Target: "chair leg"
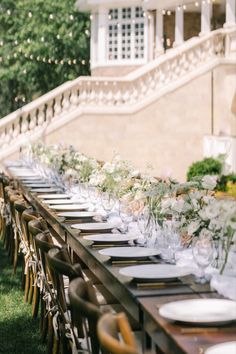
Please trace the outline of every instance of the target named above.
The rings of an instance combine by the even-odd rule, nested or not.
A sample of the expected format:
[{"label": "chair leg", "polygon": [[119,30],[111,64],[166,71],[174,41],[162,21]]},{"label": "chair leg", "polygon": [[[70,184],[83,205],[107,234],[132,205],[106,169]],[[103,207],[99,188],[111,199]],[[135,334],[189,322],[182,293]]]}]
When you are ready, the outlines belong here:
[{"label": "chair leg", "polygon": [[13,267],[14,274],[16,274],[16,270],[18,262],[19,246],[19,237],[18,234],[15,240],[14,252]]},{"label": "chair leg", "polygon": [[25,272],[25,260],[23,256],[22,264],[21,279],[21,285],[23,291],[25,288],[26,279]]},{"label": "chair leg", "polygon": [[40,336],[42,341],[45,341],[47,336],[48,326],[48,317],[46,313],[46,306],[45,302],[41,297],[40,305],[41,303],[40,320]]},{"label": "chair leg", "polygon": [[28,269],[25,276],[25,281],[24,296],[24,301],[27,302],[28,300],[29,291],[30,281],[30,273],[29,269]]},{"label": "chair leg", "polygon": [[54,335],[55,337],[54,332],[52,320],[52,317],[49,313],[48,318],[48,332],[47,349],[47,353],[49,354],[53,353],[52,352],[53,345]]},{"label": "chair leg", "polygon": [[32,269],[30,269],[30,279],[29,288],[28,303],[30,303],[31,305],[33,297],[34,285],[33,287],[34,281],[34,277]]},{"label": "chair leg", "polygon": [[35,284],[33,287],[33,291],[32,308],[32,314],[33,318],[36,318],[38,314],[40,298],[40,291],[37,285]]}]

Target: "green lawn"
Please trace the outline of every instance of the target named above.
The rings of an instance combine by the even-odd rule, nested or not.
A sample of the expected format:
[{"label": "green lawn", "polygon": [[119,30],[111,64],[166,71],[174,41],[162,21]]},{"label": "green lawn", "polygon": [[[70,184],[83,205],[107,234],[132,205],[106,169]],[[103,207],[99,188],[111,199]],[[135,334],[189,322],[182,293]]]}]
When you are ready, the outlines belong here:
[{"label": "green lawn", "polygon": [[46,346],[40,342],[39,329],[39,321],[32,318],[31,313],[31,306],[24,303],[23,294],[21,287],[21,266],[18,267],[16,276],[13,273],[13,269],[2,246],[2,242],[0,240],[0,353],[9,354],[39,354],[46,353]]}]

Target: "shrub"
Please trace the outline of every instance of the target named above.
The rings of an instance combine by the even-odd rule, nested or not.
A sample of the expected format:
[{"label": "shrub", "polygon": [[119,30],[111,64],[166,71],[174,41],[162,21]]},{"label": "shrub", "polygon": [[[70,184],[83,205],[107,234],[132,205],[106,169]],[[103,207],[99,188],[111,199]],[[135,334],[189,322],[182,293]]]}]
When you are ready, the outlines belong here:
[{"label": "shrub", "polygon": [[204,158],[203,160],[195,162],[190,166],[187,172],[187,179],[188,181],[192,180],[197,177],[201,177],[207,175],[221,175],[223,168],[223,163],[217,159],[211,158],[212,157],[208,158]]}]

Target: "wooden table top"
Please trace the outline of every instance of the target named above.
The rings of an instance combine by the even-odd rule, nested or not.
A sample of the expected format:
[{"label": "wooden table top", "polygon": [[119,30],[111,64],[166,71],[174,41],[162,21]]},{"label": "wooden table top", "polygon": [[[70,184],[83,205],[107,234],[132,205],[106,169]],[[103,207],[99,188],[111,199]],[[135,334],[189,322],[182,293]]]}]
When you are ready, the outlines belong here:
[{"label": "wooden table top", "polygon": [[121,265],[115,265],[108,259],[98,253],[98,249],[92,246],[90,241],[84,239],[78,230],[72,229],[69,224],[62,218],[57,216],[56,212],[51,209],[37,197],[37,193],[33,193],[18,180],[18,184],[22,191],[25,197],[30,203],[46,220],[51,227],[58,235],[61,239],[65,241],[84,263],[94,275],[104,286],[122,305],[125,309],[134,319],[140,323],[143,329],[152,339],[155,344],[165,353],[178,354],[178,353],[199,354],[204,353],[205,348],[218,343],[236,340],[236,324],[220,327],[200,328],[200,327],[175,324],[167,321],[159,315],[158,308],[163,304],[171,301],[203,297],[210,298],[219,298],[219,295],[211,290],[208,285],[203,286],[194,283],[194,279],[191,275],[185,281],[188,285],[184,285],[169,287],[140,288],[134,283],[127,280],[127,278],[118,273]]}]

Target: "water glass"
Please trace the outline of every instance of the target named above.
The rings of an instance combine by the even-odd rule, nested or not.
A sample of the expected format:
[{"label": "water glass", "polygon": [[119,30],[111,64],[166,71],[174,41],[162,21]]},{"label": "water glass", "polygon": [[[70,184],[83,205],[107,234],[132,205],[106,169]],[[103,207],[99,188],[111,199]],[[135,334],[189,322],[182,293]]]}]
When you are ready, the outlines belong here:
[{"label": "water glass", "polygon": [[208,280],[205,276],[205,268],[210,265],[211,262],[213,258],[214,248],[212,239],[208,237],[199,237],[194,240],[192,246],[192,251],[194,259],[198,266],[200,270],[200,274],[199,275],[196,279],[195,281],[198,283],[204,284],[208,282]]}]

